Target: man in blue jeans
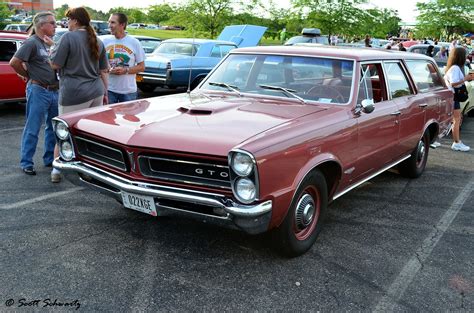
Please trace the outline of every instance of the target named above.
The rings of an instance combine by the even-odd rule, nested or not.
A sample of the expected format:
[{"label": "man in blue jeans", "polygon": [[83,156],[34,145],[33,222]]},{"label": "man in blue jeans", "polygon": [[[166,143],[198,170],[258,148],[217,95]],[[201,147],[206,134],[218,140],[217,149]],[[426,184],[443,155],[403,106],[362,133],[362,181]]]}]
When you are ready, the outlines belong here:
[{"label": "man in blue jeans", "polygon": [[10,64],[18,74],[28,80],[26,92],[27,105],[26,108],[26,121],[21,142],[21,158],[20,165],[24,173],[28,175],[37,175],[34,166],[33,157],[35,153],[40,129],[44,120],[46,125],[45,130],[45,134],[43,160],[44,165],[50,167],[54,158],[55,137],[52,125],[52,118],[58,115],[58,92],[59,84],[55,73],[52,69],[49,63],[49,49],[53,42],[51,39],[55,32],[56,22],[53,13],[49,12],[40,12],[34,16],[33,20],[34,32],[22,45],[10,61]]},{"label": "man in blue jeans", "polygon": [[127,35],[125,31],[128,20],[126,15],[122,13],[113,13],[110,17],[108,21],[112,35],[100,36],[106,49],[106,53],[110,68],[108,86],[108,104],[135,100],[137,96],[136,74],[144,71],[145,67],[144,63],[145,59],[145,53],[139,41],[135,38]]}]

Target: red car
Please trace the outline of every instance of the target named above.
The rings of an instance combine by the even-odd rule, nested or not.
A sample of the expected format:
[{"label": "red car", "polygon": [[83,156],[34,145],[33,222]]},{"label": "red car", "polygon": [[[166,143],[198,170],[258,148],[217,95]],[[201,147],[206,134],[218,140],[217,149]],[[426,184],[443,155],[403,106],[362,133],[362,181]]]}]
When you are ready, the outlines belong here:
[{"label": "red car", "polygon": [[430,143],[449,129],[452,110],[452,93],[447,89],[434,61],[422,55],[392,51],[331,47],[278,46],[234,49],[206,78],[194,92],[134,101],[67,114],[55,119],[54,126],[60,149],[60,156],[53,165],[74,181],[80,181],[117,199],[126,207],[156,216],[173,214],[192,216],[198,219],[238,228],[248,233],[254,234],[272,230],[278,250],[295,257],[311,248],[321,229],[328,203],[384,171],[396,166],[401,174],[413,178],[421,175],[426,165]]},{"label": "red car", "polygon": [[0,32],[0,103],[15,102],[25,100],[25,82],[20,78],[9,64],[9,62],[22,43],[29,36],[24,33],[1,31]]}]

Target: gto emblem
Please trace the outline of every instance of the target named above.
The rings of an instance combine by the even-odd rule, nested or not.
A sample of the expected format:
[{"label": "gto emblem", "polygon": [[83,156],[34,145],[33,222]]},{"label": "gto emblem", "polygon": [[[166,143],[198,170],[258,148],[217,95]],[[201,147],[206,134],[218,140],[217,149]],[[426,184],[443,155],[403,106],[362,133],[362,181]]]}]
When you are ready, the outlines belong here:
[{"label": "gto emblem", "polygon": [[223,171],[218,171],[220,172],[213,170],[205,170],[200,168],[196,168],[198,169],[195,169],[195,173],[199,175],[208,174],[206,175],[213,176],[218,175],[223,178],[228,178],[229,174],[227,172]]}]

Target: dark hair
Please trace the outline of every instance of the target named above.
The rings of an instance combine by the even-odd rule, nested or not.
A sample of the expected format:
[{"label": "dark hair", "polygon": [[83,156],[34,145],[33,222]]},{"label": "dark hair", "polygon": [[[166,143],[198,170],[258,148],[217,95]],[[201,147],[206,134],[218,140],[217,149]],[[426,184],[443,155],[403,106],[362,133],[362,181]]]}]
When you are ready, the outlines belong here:
[{"label": "dark hair", "polygon": [[76,8],[71,8],[66,11],[65,16],[71,19],[76,20],[79,25],[85,27],[88,34],[88,42],[91,53],[93,59],[98,60],[99,58],[99,47],[97,38],[94,30],[90,23],[91,18],[87,10],[83,7],[78,7]]},{"label": "dark hair", "polygon": [[448,58],[445,72],[446,72],[454,65],[456,65],[460,67],[461,71],[463,71],[464,65],[466,61],[466,50],[462,47],[456,47],[451,51],[449,52],[449,56]]},{"label": "dark hair", "polygon": [[124,28],[125,30],[128,22],[128,19],[126,15],[123,13],[119,12],[111,14],[114,16],[117,16],[119,24],[124,24],[125,26]]}]

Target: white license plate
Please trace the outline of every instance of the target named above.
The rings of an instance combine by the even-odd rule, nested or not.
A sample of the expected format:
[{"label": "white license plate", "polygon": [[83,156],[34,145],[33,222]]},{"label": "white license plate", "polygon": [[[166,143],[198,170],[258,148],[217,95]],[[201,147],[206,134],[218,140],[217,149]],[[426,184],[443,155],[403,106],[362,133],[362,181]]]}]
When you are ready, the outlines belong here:
[{"label": "white license plate", "polygon": [[121,196],[122,194],[123,203],[125,207],[131,209],[139,211],[153,216],[157,216],[156,208],[153,197],[135,194],[122,191]]}]

